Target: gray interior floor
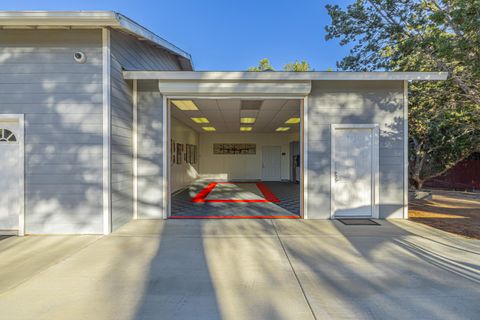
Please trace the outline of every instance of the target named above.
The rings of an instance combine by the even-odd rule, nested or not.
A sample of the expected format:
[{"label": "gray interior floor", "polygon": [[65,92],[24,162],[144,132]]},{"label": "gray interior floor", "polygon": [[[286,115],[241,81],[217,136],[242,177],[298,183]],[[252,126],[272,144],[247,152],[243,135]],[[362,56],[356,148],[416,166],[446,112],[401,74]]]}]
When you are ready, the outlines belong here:
[{"label": "gray interior floor", "polygon": [[[263,182],[280,201],[279,203],[264,202],[210,202],[196,203],[191,201],[198,193],[208,185],[211,181],[199,180],[194,183],[184,190],[176,193],[171,197],[171,212],[172,216],[298,216],[300,212],[300,185],[287,182]],[[263,194],[255,187],[254,183],[238,183],[234,184],[218,184],[211,192],[206,199],[264,199]]]},{"label": "gray interior floor", "polygon": [[453,236],[409,221],[380,221],[381,226],[345,226],[337,221],[264,219],[260,220],[138,220],[130,222],[110,236],[41,236],[13,237],[0,241],[0,319],[16,320],[21,319],[51,320],[60,319],[109,319],[122,320],[179,319],[183,320],[250,319],[477,319],[480,311],[480,241]]}]

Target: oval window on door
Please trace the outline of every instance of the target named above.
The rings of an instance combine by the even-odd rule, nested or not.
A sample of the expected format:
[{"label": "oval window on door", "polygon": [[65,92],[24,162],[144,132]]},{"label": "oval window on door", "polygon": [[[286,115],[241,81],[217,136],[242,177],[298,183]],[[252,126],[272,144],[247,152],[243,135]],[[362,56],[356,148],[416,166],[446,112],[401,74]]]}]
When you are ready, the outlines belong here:
[{"label": "oval window on door", "polygon": [[17,141],[16,137],[13,132],[7,129],[0,129],[0,142],[15,142]]}]

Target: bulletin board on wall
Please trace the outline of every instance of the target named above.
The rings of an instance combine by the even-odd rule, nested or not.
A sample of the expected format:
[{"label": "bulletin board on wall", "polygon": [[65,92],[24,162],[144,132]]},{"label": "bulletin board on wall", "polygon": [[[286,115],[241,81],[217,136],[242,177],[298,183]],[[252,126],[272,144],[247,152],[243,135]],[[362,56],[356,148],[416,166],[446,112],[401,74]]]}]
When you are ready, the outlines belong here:
[{"label": "bulletin board on wall", "polygon": [[180,165],[184,162],[190,164],[196,164],[198,161],[198,149],[197,145],[186,144],[178,143],[175,140],[171,139],[170,151],[171,157],[171,165],[176,164]]},{"label": "bulletin board on wall", "polygon": [[239,144],[241,143],[214,143],[213,146],[213,154],[216,155],[226,155],[239,154],[252,155],[256,154],[256,144],[245,143]]}]

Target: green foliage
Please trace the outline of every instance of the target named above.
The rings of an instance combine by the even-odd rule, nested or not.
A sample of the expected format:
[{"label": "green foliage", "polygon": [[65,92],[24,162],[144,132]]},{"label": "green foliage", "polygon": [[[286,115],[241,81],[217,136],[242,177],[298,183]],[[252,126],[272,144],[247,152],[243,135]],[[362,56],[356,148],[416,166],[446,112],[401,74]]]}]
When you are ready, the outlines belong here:
[{"label": "green foliage", "polygon": [[448,81],[443,82],[413,83],[410,87],[409,107],[410,177],[416,186],[420,187],[426,179],[440,175],[472,152],[480,149],[480,0],[356,0],[344,9],[336,5],[326,5],[327,10],[333,22],[327,28],[326,40],[339,39],[341,45],[352,44],[349,54],[336,64],[341,70],[369,71],[378,70],[409,71],[442,71],[450,73]]},{"label": "green foliage", "polygon": [[[284,71],[293,72],[299,72],[310,71],[312,70],[308,62],[304,60],[303,59],[300,63],[297,59],[295,62],[285,64],[283,68]],[[248,68],[248,71],[260,72],[267,71],[275,71],[273,67],[272,67],[268,58],[262,58],[259,63],[258,66]]]},{"label": "green foliage", "polygon": [[274,68],[272,67],[268,58],[264,58],[262,59],[261,59],[258,66],[254,67],[251,67],[247,70],[250,71],[260,72],[267,71],[274,71]]},{"label": "green foliage", "polygon": [[293,72],[302,72],[311,71],[311,69],[309,63],[303,59],[300,63],[297,59],[296,61],[292,63],[288,63],[284,65],[284,71]]}]

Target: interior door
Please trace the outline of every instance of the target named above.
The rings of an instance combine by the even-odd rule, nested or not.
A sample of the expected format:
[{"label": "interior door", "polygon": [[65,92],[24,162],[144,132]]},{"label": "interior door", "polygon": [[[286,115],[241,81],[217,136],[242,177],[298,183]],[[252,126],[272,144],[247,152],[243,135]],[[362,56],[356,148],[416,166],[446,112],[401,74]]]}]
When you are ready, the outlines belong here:
[{"label": "interior door", "polygon": [[0,188],[1,192],[0,199],[0,230],[13,230],[18,229],[18,225],[20,210],[20,165],[18,133],[18,124],[12,123],[3,123],[0,119],[0,162],[2,165],[0,169]]},{"label": "interior door", "polygon": [[262,146],[262,181],[281,181],[281,146]]},{"label": "interior door", "polygon": [[375,153],[374,146],[375,132],[374,128],[334,128],[332,132],[333,136],[332,151],[332,212],[334,217],[372,217],[374,214],[374,158],[379,153]]}]

